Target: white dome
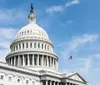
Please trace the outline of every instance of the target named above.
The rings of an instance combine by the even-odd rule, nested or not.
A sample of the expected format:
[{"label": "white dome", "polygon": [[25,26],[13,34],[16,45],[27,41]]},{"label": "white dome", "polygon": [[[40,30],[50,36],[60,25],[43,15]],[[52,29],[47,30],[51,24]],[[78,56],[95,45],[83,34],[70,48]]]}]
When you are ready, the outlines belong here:
[{"label": "white dome", "polygon": [[29,24],[21,28],[17,34],[15,39],[27,38],[31,38],[35,37],[38,38],[36,37],[49,40],[49,38],[45,30],[38,26],[37,24],[33,23],[29,23]]}]

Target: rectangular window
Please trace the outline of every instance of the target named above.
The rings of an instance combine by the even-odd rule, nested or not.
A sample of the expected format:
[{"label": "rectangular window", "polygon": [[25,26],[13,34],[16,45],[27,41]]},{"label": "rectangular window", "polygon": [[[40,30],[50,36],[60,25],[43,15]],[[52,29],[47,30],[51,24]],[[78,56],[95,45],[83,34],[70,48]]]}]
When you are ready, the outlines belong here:
[{"label": "rectangular window", "polygon": [[1,74],[0,79],[3,80],[4,78],[3,74],[2,76]]},{"label": "rectangular window", "polygon": [[30,43],[30,48],[32,48],[32,43]]},{"label": "rectangular window", "polygon": [[34,48],[36,48],[36,43],[34,43]]},{"label": "rectangular window", "polygon": [[26,43],[26,48],[28,48],[28,43]]}]

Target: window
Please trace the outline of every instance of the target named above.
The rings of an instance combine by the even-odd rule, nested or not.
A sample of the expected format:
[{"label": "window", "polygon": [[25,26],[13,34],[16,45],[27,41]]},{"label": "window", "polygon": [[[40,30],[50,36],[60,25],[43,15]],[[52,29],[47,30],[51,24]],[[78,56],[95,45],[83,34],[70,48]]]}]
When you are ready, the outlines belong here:
[{"label": "window", "polygon": [[17,82],[20,83],[20,79],[18,79]]},{"label": "window", "polygon": [[34,85],[34,81],[32,81],[32,85]]},{"label": "window", "polygon": [[32,43],[30,43],[30,48],[32,48]]},{"label": "window", "polygon": [[28,43],[26,43],[26,48],[28,48]]},{"label": "window", "polygon": [[29,83],[27,79],[26,82],[27,85]]},{"label": "window", "polygon": [[2,76],[1,74],[0,79],[3,80],[4,78],[3,74]]},{"label": "window", "polygon": [[24,42],[23,44],[23,50],[24,48]]},{"label": "window", "polygon": [[16,46],[16,50],[18,50],[18,46]]},{"label": "window", "polygon": [[48,46],[48,51],[49,49],[49,44]]},{"label": "window", "polygon": [[42,45],[42,50],[43,48],[43,43]]},{"label": "window", "polygon": [[45,46],[45,51],[46,49],[46,44]]},{"label": "window", "polygon": [[34,43],[34,48],[36,48],[36,43]]},{"label": "window", "polygon": [[10,77],[7,79],[10,81],[13,79]]}]

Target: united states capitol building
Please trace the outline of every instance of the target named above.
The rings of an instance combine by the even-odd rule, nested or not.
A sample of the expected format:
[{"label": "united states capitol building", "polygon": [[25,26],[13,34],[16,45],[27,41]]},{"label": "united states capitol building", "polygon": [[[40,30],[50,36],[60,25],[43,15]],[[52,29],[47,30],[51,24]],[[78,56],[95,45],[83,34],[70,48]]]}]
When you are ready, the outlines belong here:
[{"label": "united states capitol building", "polygon": [[10,48],[11,51],[10,52],[6,57],[6,63],[0,62],[0,85],[88,85],[88,82],[80,76],[77,72],[75,73],[62,73],[58,72],[58,59],[57,55],[53,52],[54,47],[51,41],[50,40],[48,35],[45,30],[36,24],[36,16],[33,9],[33,7],[31,4],[31,9],[29,14],[28,17],[29,21],[28,25],[25,26],[20,29],[18,33],[17,33],[15,38],[13,42],[11,43]]}]

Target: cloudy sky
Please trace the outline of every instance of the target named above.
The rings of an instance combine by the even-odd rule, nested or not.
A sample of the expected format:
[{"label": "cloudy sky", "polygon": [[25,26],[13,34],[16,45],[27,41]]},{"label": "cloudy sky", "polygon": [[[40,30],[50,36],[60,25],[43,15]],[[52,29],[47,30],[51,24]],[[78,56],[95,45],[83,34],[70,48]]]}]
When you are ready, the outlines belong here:
[{"label": "cloudy sky", "polygon": [[[71,72],[79,72],[83,77],[84,78],[92,84],[90,85],[99,85],[100,83],[100,34],[100,8],[100,0],[53,0],[1,0],[0,3],[0,60],[5,62],[5,57],[9,51],[9,46],[12,42],[14,40],[15,36],[19,29],[24,26],[28,24],[28,20],[27,17],[29,13],[30,9],[30,3],[33,3],[34,5],[35,11],[37,18],[37,22],[40,26],[46,30],[55,47],[55,51],[59,58],[59,71],[62,72],[66,73]],[[72,60],[68,60],[69,56],[73,56],[73,58]]]}]

